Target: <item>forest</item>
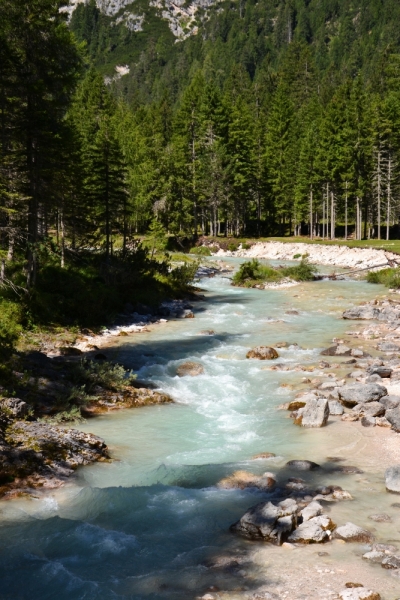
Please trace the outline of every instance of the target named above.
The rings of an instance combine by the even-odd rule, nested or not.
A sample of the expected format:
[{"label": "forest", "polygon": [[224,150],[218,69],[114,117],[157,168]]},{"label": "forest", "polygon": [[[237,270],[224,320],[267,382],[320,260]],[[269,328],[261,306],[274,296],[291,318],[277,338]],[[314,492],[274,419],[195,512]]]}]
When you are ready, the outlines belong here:
[{"label": "forest", "polygon": [[[191,276],[190,268],[172,271],[169,258],[140,243],[144,235],[189,249],[201,235],[238,236],[308,235],[332,239],[337,236],[378,239],[399,237],[400,69],[400,5],[394,0],[246,0],[218,2],[206,15],[198,10],[198,34],[176,42],[166,24],[147,6],[146,23],[142,32],[134,32],[100,12],[94,0],[79,4],[69,21],[61,9],[66,3],[60,0],[0,1],[0,286],[3,316],[23,312],[24,324],[89,322],[100,323],[132,298],[150,300],[181,293]],[[116,64],[128,64],[129,74],[119,78],[112,77]],[[13,331],[6,318],[5,339]]]}]

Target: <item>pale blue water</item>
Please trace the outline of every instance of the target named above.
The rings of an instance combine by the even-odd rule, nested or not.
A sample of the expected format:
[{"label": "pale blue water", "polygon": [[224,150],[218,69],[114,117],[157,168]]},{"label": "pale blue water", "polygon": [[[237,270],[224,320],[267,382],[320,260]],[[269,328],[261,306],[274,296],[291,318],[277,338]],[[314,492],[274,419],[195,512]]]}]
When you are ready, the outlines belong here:
[{"label": "pale blue water", "polygon": [[[136,371],[140,379],[150,381],[171,394],[177,403],[173,405],[122,411],[87,422],[82,428],[105,438],[116,460],[110,464],[99,464],[80,470],[77,479],[60,492],[49,494],[47,499],[3,503],[0,509],[3,523],[0,529],[0,600],[72,599],[99,600],[120,599],[149,600],[192,599],[217,581],[222,589],[232,589],[238,585],[236,575],[216,575],[205,567],[207,558],[232,548],[243,552],[249,544],[231,535],[228,529],[248,507],[266,497],[259,492],[220,490],[214,486],[221,478],[239,468],[261,473],[267,470],[278,472],[288,459],[299,457],[321,460],[324,453],[312,446],[316,438],[292,424],[276,406],[288,400],[295,393],[279,385],[289,382],[299,382],[305,373],[272,372],[266,362],[245,360],[247,350],[259,344],[272,345],[279,341],[297,342],[302,348],[281,349],[279,363],[318,363],[320,349],[328,345],[333,337],[342,335],[351,324],[339,319],[341,311],[353,303],[374,297],[384,289],[361,282],[316,282],[278,291],[263,291],[232,288],[227,278],[202,279],[201,285],[206,291],[206,299],[194,305],[196,317],[153,327],[151,333],[119,339],[113,356]],[[205,372],[202,376],[178,378],[175,373],[178,365],[187,360],[201,362]],[[275,452],[279,458],[266,461],[250,461],[251,456],[262,451]],[[289,309],[299,310],[299,316],[284,314]],[[215,335],[200,335],[201,330],[215,330]]]}]

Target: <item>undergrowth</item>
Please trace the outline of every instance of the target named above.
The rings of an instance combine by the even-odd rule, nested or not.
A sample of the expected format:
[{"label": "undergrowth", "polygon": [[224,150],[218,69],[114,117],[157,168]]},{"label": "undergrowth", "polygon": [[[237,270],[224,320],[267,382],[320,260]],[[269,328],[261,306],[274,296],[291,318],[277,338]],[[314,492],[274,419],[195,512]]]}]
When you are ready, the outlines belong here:
[{"label": "undergrowth", "polygon": [[396,289],[400,288],[400,268],[387,268],[382,270],[368,273],[366,278],[369,283],[382,284],[390,288]]},{"label": "undergrowth", "polygon": [[244,262],[234,276],[232,280],[233,285],[239,286],[250,287],[262,283],[276,283],[285,278],[289,278],[298,281],[310,281],[314,280],[317,268],[309,263],[307,257],[303,257],[299,265],[275,268],[269,265],[263,265],[256,259]]}]

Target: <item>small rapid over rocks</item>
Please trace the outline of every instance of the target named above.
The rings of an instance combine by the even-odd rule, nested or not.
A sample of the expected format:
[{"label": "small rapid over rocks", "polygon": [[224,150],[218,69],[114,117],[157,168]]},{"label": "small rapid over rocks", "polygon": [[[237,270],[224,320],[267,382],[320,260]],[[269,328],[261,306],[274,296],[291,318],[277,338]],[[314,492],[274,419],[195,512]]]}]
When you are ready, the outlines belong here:
[{"label": "small rapid over rocks", "polygon": [[[382,552],[375,544],[388,539],[400,550],[400,512],[395,497],[386,491],[384,476],[395,451],[392,429],[368,428],[330,416],[324,428],[294,427],[287,413],[277,408],[308,388],[311,377],[323,382],[348,355],[327,356],[329,363],[321,364],[321,350],[332,345],[333,337],[343,338],[354,323],[340,319],[344,309],[384,293],[384,288],[353,281],[321,281],[302,284],[290,289],[260,290],[231,287],[229,279],[218,275],[200,281],[206,297],[194,307],[194,319],[178,319],[155,326],[151,331],[114,338],[106,354],[136,371],[139,380],[170,395],[176,402],[101,415],[78,427],[104,439],[114,462],[96,464],[78,470],[77,477],[62,488],[43,497],[22,498],[0,504],[0,598],[116,600],[220,600],[368,598],[364,595],[340,595],[348,582],[361,581],[367,590],[378,590],[382,600],[395,600],[400,581],[390,570],[360,557],[369,552]],[[253,507],[264,503],[293,505],[296,497],[296,517],[315,501],[322,504],[316,515],[322,543],[332,536],[330,543],[296,544],[296,535],[281,545],[252,540],[229,530]],[[350,544],[326,532],[349,523],[371,533],[371,539]],[[246,359],[246,353],[260,346],[280,349],[275,360]],[[388,514],[390,521],[368,519],[375,514]],[[241,259],[226,259],[236,266]]]}]

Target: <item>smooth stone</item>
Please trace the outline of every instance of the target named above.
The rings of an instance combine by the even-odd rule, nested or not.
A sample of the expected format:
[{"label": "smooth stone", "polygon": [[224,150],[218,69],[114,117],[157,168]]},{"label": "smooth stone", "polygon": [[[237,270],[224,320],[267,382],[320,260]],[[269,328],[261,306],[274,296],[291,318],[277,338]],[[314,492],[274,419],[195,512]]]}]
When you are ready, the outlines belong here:
[{"label": "smooth stone", "polygon": [[312,461],[295,459],[296,460],[287,461],[286,466],[292,469],[303,471],[307,471],[314,470],[320,468],[320,465]]},{"label": "smooth stone", "polygon": [[250,359],[252,358],[260,360],[272,360],[278,358],[279,356],[278,352],[274,348],[265,346],[259,346],[247,352],[246,358]]},{"label": "smooth stone", "polygon": [[364,559],[369,561],[369,562],[381,564],[383,559],[387,556],[384,552],[373,551],[371,551],[366,553],[361,557]]},{"label": "smooth stone", "polygon": [[392,522],[392,520],[390,516],[384,513],[380,514],[377,514],[369,515],[368,518],[376,522]]},{"label": "smooth stone", "polygon": [[388,556],[382,560],[382,567],[386,569],[400,569],[400,556],[392,555],[393,556]]},{"label": "smooth stone", "polygon": [[364,427],[375,427],[376,425],[376,421],[374,417],[367,415],[366,415],[361,418],[361,425]]},{"label": "smooth stone", "polygon": [[385,470],[385,481],[386,489],[391,492],[400,493],[400,465],[394,465]]},{"label": "smooth stone", "polygon": [[376,366],[372,365],[368,370],[368,373],[371,375],[377,374],[378,375],[382,378],[390,378],[393,371],[391,367],[385,366]]},{"label": "smooth stone", "polygon": [[370,543],[375,539],[372,533],[352,523],[349,522],[344,525],[337,528],[333,535],[337,539],[341,539],[347,542],[357,542]]},{"label": "smooth stone", "polygon": [[294,543],[321,543],[327,541],[329,538],[329,534],[317,524],[307,521],[299,526],[288,538],[288,541]]},{"label": "smooth stone", "polygon": [[339,599],[342,600],[381,600],[381,596],[377,593],[363,587],[358,587],[356,588],[348,589],[342,590],[344,591],[339,592]]},{"label": "smooth stone", "polygon": [[313,501],[307,506],[303,509],[302,509],[300,513],[303,518],[303,521],[307,521],[314,517],[321,515],[323,511],[323,507],[322,506],[319,502]]},{"label": "smooth stone", "polygon": [[339,344],[328,348],[323,350],[319,353],[323,356],[346,356],[344,355],[350,356],[351,354],[351,349],[343,344]]},{"label": "smooth stone", "polygon": [[180,377],[187,376],[196,376],[200,375],[204,373],[204,368],[201,364],[192,361],[188,361],[178,366],[176,370],[176,374]]},{"label": "smooth stone", "polygon": [[251,458],[252,460],[263,459],[267,459],[271,458],[276,457],[276,454],[268,452],[264,452],[255,455]]},{"label": "smooth stone", "polygon": [[390,352],[390,353],[394,352],[398,352],[400,351],[400,347],[398,345],[391,342],[382,342],[384,343],[380,343],[377,345],[377,349],[383,352]]}]

